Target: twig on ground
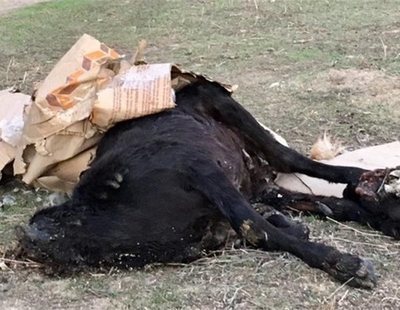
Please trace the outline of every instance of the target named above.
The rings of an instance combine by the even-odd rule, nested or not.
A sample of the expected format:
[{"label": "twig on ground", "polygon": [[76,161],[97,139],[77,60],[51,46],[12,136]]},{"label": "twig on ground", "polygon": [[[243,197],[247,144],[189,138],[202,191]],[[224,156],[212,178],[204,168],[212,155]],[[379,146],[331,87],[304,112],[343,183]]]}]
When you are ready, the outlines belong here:
[{"label": "twig on ground", "polygon": [[390,170],[388,169],[386,169],[385,175],[377,191],[376,192],[377,194],[381,194],[380,193],[384,188],[384,186],[390,173]]},{"label": "twig on ground", "polygon": [[383,37],[379,37],[380,40],[382,45],[384,55],[383,58],[385,61],[387,58],[387,44],[386,46],[382,38]]},{"label": "twig on ground", "polygon": [[260,10],[259,9],[258,5],[257,0],[253,0],[256,11]]},{"label": "twig on ground", "polygon": [[[332,240],[335,240],[349,243],[354,244],[369,246],[376,248],[379,248],[383,250],[389,251],[388,246],[388,245],[379,244],[367,242],[360,242],[343,238],[341,238],[333,237]],[[390,244],[390,246],[400,246],[400,244]]]},{"label": "twig on ground", "polygon": [[309,190],[312,195],[316,195],[315,194],[310,186],[309,186],[301,179],[297,173],[292,174]]},{"label": "twig on ground", "polygon": [[42,264],[31,260],[23,261],[11,259],[6,258],[2,257],[1,259],[0,257],[0,262],[3,262],[11,264],[21,265],[28,266],[34,268],[39,268],[43,266]]},{"label": "twig on ground", "polygon": [[327,299],[328,300],[332,299],[336,294],[339,291],[344,287],[351,281],[355,278],[353,277],[352,277],[349,279],[340,286],[330,295],[329,296]]},{"label": "twig on ground", "polygon": [[345,299],[349,292],[349,288],[338,301],[337,303],[340,305],[341,302]]},{"label": "twig on ground", "polygon": [[14,57],[11,57],[11,58],[7,67],[6,74],[6,82],[8,85],[9,79],[9,75],[10,69],[14,62]]},{"label": "twig on ground", "polygon": [[333,219],[334,218],[326,217],[326,219],[336,224],[345,228],[353,231],[362,235],[376,237],[390,238],[391,240],[391,237],[382,235],[383,234],[374,233],[370,233],[359,230],[347,225]]}]

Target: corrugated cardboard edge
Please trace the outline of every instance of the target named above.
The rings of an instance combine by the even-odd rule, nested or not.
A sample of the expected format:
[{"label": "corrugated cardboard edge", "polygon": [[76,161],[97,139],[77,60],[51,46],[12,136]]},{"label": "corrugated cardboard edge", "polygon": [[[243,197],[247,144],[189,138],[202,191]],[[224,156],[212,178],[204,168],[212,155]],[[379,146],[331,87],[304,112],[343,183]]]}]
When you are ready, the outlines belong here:
[{"label": "corrugated cardboard edge", "polygon": [[0,171],[9,163],[13,161],[16,155],[16,149],[7,143],[3,141],[0,141]]},{"label": "corrugated cardboard edge", "polygon": [[175,91],[179,90],[185,86],[195,82],[203,80],[215,83],[219,85],[224,88],[227,92],[232,93],[239,87],[236,84],[232,85],[225,83],[220,82],[206,75],[183,69],[179,64],[173,64],[171,68],[171,74],[172,86]]}]

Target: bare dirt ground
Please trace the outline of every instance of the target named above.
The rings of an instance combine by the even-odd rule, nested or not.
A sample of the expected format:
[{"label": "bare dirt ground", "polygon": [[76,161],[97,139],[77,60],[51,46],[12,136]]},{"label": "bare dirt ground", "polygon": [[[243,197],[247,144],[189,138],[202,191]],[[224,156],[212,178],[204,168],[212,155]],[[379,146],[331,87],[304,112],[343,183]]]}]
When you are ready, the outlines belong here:
[{"label": "bare dirt ground", "polygon": [[[0,89],[15,85],[28,94],[35,83],[43,79],[55,63],[85,31],[129,55],[138,40],[144,38],[149,41],[147,61],[179,62],[186,68],[205,73],[224,81],[240,84],[235,97],[261,121],[285,137],[291,145],[306,154],[318,136],[326,130],[341,139],[349,150],[400,139],[400,61],[400,14],[397,0],[378,2],[370,0],[335,1],[296,0],[252,1],[116,0],[65,0],[45,3],[7,12],[0,19]],[[176,266],[151,266],[145,269],[126,272],[115,270],[92,271],[64,278],[45,275],[32,263],[25,264],[0,259],[0,309],[400,309],[400,243],[360,225],[320,220],[306,214],[293,214],[310,226],[313,239],[371,259],[379,275],[378,287],[371,291],[351,288],[331,280],[321,271],[310,268],[293,256],[279,252],[269,253],[248,249],[236,250],[230,248],[188,265]],[[16,182],[0,186],[0,256],[15,243],[14,226],[25,222],[34,211],[50,203],[49,193],[33,190]]]},{"label": "bare dirt ground", "polygon": [[6,14],[12,10],[37,3],[41,2],[45,2],[47,0],[0,0],[0,15]]}]

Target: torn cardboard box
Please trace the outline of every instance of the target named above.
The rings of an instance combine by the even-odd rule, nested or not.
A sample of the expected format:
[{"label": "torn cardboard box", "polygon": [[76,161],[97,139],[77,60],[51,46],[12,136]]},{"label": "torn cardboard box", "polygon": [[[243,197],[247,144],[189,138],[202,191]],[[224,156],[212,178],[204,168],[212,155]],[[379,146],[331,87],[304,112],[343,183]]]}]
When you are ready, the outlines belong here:
[{"label": "torn cardboard box", "polygon": [[[116,74],[122,58],[118,53],[88,35],[84,35],[78,41],[63,57],[57,64],[43,82],[36,93],[36,98],[28,112],[26,118],[21,142],[18,147],[14,167],[14,174],[21,174],[24,182],[37,185],[43,184],[41,177],[49,181],[45,184],[53,184],[48,178],[59,179],[59,176],[48,174],[58,164],[71,159],[93,147],[99,140],[101,136],[98,129],[88,120],[91,115],[97,92],[108,84]],[[49,188],[56,190],[65,190],[60,188]]]},{"label": "torn cardboard box", "polygon": [[[374,169],[400,166],[400,141],[359,149],[355,151],[345,153],[336,157],[333,159],[321,162],[332,165],[353,166],[371,170]],[[330,183],[324,180],[314,178],[301,174],[279,174],[276,182],[278,185],[290,190],[305,193],[318,195],[342,197],[342,193],[346,185]]]},{"label": "torn cardboard box", "polygon": [[24,94],[12,92],[12,90],[4,90],[0,92],[0,171],[15,158],[16,148],[20,143],[24,124],[23,117],[25,109],[30,105],[30,96]]},{"label": "torn cardboard box", "polygon": [[[70,192],[78,180],[80,172],[86,169],[90,160],[94,156],[95,148],[103,133],[117,122],[155,113],[175,107],[173,91],[197,80],[210,78],[184,70],[173,64],[146,64],[141,58],[145,45],[141,44],[131,65],[122,55],[85,33],[56,65],[37,90],[35,99],[26,115],[21,141],[18,145],[14,165],[14,173],[22,176],[24,182],[49,189]],[[228,90],[233,91],[229,85],[220,84]]]}]

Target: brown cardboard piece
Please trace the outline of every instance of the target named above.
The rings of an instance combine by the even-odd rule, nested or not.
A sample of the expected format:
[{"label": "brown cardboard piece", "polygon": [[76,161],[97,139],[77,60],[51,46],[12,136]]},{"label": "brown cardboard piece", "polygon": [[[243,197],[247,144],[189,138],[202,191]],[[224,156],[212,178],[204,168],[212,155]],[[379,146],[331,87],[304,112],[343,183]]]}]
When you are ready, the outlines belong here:
[{"label": "brown cardboard piece", "polygon": [[16,151],[16,147],[20,142],[23,125],[23,117],[24,111],[30,104],[30,96],[20,93],[15,93],[10,90],[0,91],[0,171],[15,158]]},{"label": "brown cardboard piece", "polygon": [[[96,145],[104,132],[117,122],[158,112],[175,107],[174,98],[174,91],[196,80],[209,78],[180,68],[173,64],[146,64],[142,59],[145,44],[141,42],[133,60],[134,66],[126,61],[123,56],[94,38],[85,33],[59,61],[40,86],[36,93],[36,97],[26,116],[21,142],[18,146],[14,163],[14,173],[20,175],[25,183],[60,191],[71,191],[78,180],[81,171],[85,170],[94,154]],[[219,83],[229,91],[234,90],[231,86]]]},{"label": "brown cardboard piece", "polygon": [[128,70],[114,77],[112,81],[108,86],[97,93],[97,98],[93,108],[91,121],[101,128],[105,129],[117,122],[128,119],[156,113],[165,109],[172,108],[175,106],[173,99],[171,84],[171,64],[160,64],[144,65],[133,66]]},{"label": "brown cardboard piece", "polygon": [[[367,169],[390,168],[400,166],[400,141],[396,141],[391,143],[359,149],[351,152],[347,152],[334,158],[333,160],[321,161],[332,165],[353,166]],[[301,174],[279,174],[275,182],[280,186],[281,186],[290,190],[306,193],[320,195],[342,197],[342,193],[346,185],[330,183],[326,181]]]}]

